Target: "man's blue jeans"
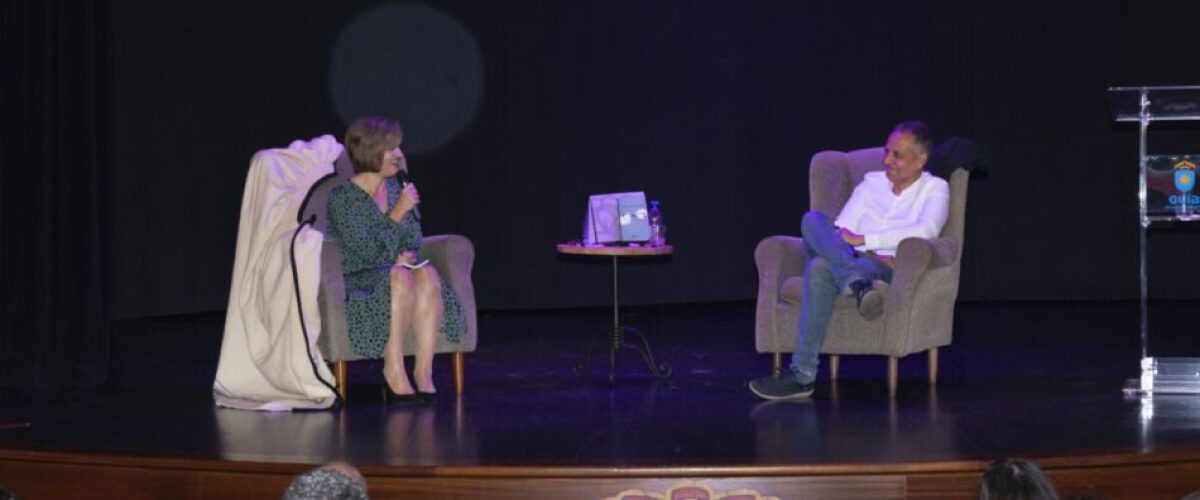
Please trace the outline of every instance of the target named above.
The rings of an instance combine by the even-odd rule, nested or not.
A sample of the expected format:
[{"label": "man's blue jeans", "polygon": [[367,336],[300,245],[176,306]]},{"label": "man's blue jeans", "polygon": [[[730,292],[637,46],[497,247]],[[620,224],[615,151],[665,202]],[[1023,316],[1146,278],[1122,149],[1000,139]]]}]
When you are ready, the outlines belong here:
[{"label": "man's blue jeans", "polygon": [[800,383],[806,384],[815,380],[818,364],[818,357],[835,304],[836,297],[849,293],[849,284],[856,280],[880,280],[891,283],[892,267],[868,255],[857,255],[852,247],[843,240],[829,216],[817,211],[809,211],[802,217],[801,232],[807,248],[808,261],[804,276],[804,292],[797,336],[797,349],[793,355],[790,367]]}]

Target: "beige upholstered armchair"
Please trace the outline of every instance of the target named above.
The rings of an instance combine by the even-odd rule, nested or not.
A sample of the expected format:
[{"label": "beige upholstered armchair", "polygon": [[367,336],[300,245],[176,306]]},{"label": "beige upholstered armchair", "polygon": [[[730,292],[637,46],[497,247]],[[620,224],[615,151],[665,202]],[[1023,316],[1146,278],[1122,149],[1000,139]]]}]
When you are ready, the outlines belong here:
[{"label": "beige upholstered armchair", "polygon": [[[950,178],[950,215],[940,237],[929,240],[912,238],[902,241],[897,250],[893,282],[883,290],[885,299],[884,314],[871,322],[862,318],[852,297],[838,297],[821,353],[828,354],[831,378],[837,380],[840,355],[867,354],[888,356],[888,392],[894,394],[898,376],[898,358],[921,351],[928,351],[930,384],[937,381],[938,347],[951,344],[954,308],[958,289],[969,171],[957,167]],[[770,236],[760,242],[754,252],[759,278],[756,314],[756,350],[773,354],[774,371],[778,374],[784,362],[783,356],[794,351],[807,257],[803,239],[790,236]],[[883,169],[884,148],[869,148],[849,152],[827,151],[814,155],[810,164],[809,179],[811,208],[835,218],[856,186],[868,171]],[[796,214],[797,228],[801,214]]]},{"label": "beige upholstered armchair", "polygon": [[[467,320],[467,331],[462,334],[458,343],[448,342],[439,334],[435,346],[435,353],[453,353],[452,366],[456,394],[462,394],[464,386],[464,354],[475,351],[477,343],[477,319],[475,295],[471,276],[474,259],[474,248],[469,239],[459,234],[424,236],[420,255],[426,257],[457,293]],[[327,240],[323,243],[321,255],[321,274],[318,296],[322,332],[317,343],[326,361],[334,363],[334,374],[339,395],[345,400],[347,383],[346,362],[361,359],[350,347],[345,316],[345,293],[340,250],[335,242]],[[344,152],[335,163],[334,173],[313,187],[306,205],[305,215],[316,215],[315,228],[324,233],[327,201],[330,190],[354,175],[347,156]],[[407,335],[404,353],[415,353],[415,335]]]}]

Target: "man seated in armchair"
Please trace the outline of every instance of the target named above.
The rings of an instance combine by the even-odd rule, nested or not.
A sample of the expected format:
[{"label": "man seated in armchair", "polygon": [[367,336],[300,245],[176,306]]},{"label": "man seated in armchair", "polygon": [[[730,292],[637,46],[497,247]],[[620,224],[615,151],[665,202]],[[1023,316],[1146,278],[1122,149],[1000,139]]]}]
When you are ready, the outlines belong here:
[{"label": "man seated in armchair", "polygon": [[949,184],[925,171],[933,146],[932,135],[928,126],[921,121],[907,121],[896,125],[885,143],[885,170],[867,173],[854,190],[845,206],[835,220],[817,210],[809,211],[802,217],[801,232],[809,258],[803,277],[803,296],[795,351],[789,367],[778,374],[749,381],[750,390],[759,397],[770,400],[808,397],[812,394],[818,366],[818,358],[837,297],[841,295],[856,297],[859,313],[868,320],[878,318],[883,313],[883,295],[876,290],[876,282],[891,283],[895,252],[900,242],[907,238],[933,238],[939,235],[949,216]]}]

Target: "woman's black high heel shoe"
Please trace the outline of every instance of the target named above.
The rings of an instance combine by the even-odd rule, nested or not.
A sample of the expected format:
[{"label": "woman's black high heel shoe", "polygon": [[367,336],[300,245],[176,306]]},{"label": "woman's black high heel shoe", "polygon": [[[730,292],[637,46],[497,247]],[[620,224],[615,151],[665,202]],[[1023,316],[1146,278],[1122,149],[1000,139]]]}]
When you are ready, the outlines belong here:
[{"label": "woman's black high heel shoe", "polygon": [[425,401],[421,394],[415,392],[411,394],[397,394],[393,392],[385,379],[381,384],[382,399],[386,405],[412,405],[419,404]]},{"label": "woman's black high heel shoe", "polygon": [[421,397],[421,402],[425,404],[431,404],[436,403],[437,399],[437,392],[427,392],[417,391],[416,394]]}]

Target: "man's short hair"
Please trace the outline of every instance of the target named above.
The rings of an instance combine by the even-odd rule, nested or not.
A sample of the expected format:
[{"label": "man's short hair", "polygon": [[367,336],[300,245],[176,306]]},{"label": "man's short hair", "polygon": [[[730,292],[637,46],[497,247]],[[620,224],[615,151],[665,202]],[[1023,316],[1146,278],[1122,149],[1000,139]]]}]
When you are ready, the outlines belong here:
[{"label": "man's short hair", "polygon": [[893,133],[907,133],[913,135],[915,142],[921,146],[927,154],[932,154],[933,150],[933,133],[929,126],[920,120],[909,120],[898,124],[893,128]]}]

